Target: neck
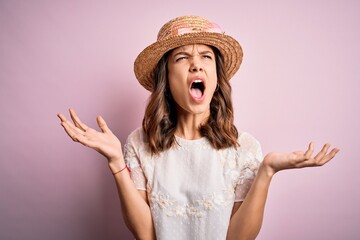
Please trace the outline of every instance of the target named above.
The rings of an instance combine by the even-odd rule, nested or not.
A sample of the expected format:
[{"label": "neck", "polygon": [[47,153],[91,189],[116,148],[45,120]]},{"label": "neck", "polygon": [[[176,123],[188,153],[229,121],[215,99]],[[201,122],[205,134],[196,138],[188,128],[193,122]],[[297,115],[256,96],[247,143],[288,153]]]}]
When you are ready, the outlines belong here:
[{"label": "neck", "polygon": [[176,125],[175,135],[182,138],[190,140],[193,140],[201,138],[202,136],[199,129],[202,124],[205,124],[208,119],[209,115],[209,111],[205,113],[197,114],[179,114],[178,112],[177,127]]}]

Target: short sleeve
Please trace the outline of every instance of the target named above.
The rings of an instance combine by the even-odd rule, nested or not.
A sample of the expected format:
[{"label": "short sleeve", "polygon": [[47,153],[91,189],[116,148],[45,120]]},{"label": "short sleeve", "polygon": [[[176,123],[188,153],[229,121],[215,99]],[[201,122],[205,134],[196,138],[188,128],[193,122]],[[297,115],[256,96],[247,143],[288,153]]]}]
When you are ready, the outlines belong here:
[{"label": "short sleeve", "polygon": [[124,146],[124,156],[125,162],[130,169],[131,170],[130,174],[131,178],[134,183],[135,187],[139,190],[146,190],[146,178],[142,169],[141,166],[140,162],[136,149],[138,149],[141,143],[140,142],[141,140],[139,136],[136,136],[136,131],[135,131],[131,134],[130,134]]},{"label": "short sleeve", "polygon": [[238,156],[240,163],[239,162],[240,169],[239,178],[237,184],[235,188],[235,202],[239,202],[244,200],[251,186],[256,175],[263,158],[262,152],[260,144],[254,137],[247,133],[242,133],[239,138],[239,142],[240,146],[238,149]]}]

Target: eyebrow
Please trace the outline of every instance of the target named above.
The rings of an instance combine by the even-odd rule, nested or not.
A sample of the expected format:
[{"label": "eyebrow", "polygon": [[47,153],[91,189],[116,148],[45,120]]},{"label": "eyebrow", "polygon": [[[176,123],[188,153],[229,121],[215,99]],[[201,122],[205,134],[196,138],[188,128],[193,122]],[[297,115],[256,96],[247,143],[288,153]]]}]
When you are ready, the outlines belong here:
[{"label": "eyebrow", "polygon": [[[179,52],[178,52],[174,54],[173,53],[173,57],[176,57],[178,55],[183,55],[192,56],[192,54],[186,51],[181,51]],[[199,52],[199,55],[210,54],[214,55],[215,54],[211,51],[209,50],[206,50]]]}]

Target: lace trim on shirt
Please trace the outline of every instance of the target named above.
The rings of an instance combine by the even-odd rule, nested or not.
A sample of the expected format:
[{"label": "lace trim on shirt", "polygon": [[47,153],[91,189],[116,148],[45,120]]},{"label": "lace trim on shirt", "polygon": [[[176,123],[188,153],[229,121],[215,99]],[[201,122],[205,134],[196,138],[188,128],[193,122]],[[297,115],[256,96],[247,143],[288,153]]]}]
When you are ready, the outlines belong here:
[{"label": "lace trim on shirt", "polygon": [[[235,202],[243,201],[245,198],[251,186],[256,175],[262,160],[262,151],[259,142],[254,138],[250,135],[246,133],[243,133],[240,138],[240,145],[241,151],[239,152],[245,153],[246,157],[242,167],[239,173],[239,178],[235,188]],[[241,153],[237,152],[237,158],[239,158]]]},{"label": "lace trim on shirt", "polygon": [[196,200],[192,203],[185,204],[181,204],[174,200],[168,195],[163,193],[157,192],[159,193],[153,193],[150,198],[150,202],[157,205],[164,211],[167,216],[172,217],[195,217],[200,218],[205,216],[206,212],[217,208],[217,206],[226,206],[230,204],[233,204],[234,200],[234,192],[231,190],[225,190],[221,193],[214,193],[207,196],[202,199]]},{"label": "lace trim on shirt", "polygon": [[131,178],[136,188],[140,190],[146,190],[146,182],[147,182],[143,172],[141,168],[139,167],[135,167],[137,168],[132,168],[131,171],[130,176],[131,174]]},{"label": "lace trim on shirt", "polygon": [[175,139],[176,143],[175,147],[179,149],[189,150],[190,151],[194,149],[212,149],[212,147],[209,143],[209,140],[208,140],[204,137],[194,140],[189,140],[181,138],[177,136],[175,136]]}]

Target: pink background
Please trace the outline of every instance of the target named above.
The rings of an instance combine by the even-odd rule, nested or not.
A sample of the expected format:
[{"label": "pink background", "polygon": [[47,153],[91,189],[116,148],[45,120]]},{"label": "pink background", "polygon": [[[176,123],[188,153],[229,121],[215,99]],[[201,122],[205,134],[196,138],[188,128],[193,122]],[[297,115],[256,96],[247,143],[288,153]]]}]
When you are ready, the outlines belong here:
[{"label": "pink background", "polygon": [[360,1],[320,1],[301,0],[247,1],[165,1],[69,1],[0,1],[0,155],[0,239],[132,239],[123,222],[115,185],[104,158],[97,153],[74,143],[66,136],[56,116],[57,112],[66,112],[68,107],[74,107],[85,122],[94,127],[96,115],[101,114],[123,143],[132,130],[140,125],[148,94],[137,82],[133,73],[133,60],[143,48],[154,41],[158,30],[168,20],[179,15],[190,14],[202,15],[216,22],[229,34],[237,38],[243,47],[245,56],[242,67],[232,80],[237,125],[239,129],[248,131],[261,142],[264,152],[303,150],[312,139],[318,148],[327,141],[342,149],[337,158],[323,168],[295,170],[278,173],[273,180],[268,199],[263,227],[257,239],[359,239],[360,207],[359,174],[360,164],[358,156],[360,125],[360,65]]}]

